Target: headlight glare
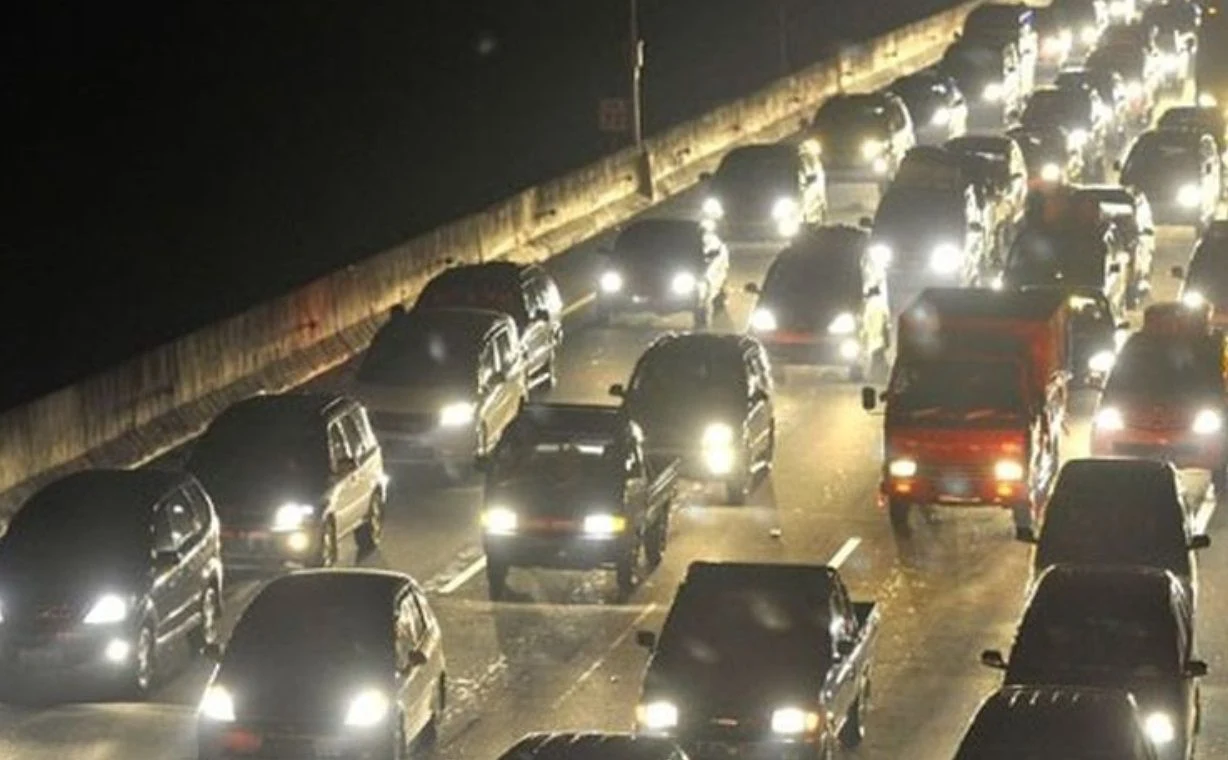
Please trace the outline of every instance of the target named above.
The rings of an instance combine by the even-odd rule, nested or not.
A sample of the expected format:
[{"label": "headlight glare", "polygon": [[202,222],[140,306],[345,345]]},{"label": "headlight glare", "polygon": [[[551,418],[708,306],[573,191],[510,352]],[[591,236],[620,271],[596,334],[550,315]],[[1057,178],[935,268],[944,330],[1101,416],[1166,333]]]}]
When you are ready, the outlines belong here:
[{"label": "headlight glare", "polygon": [[1116,356],[1114,352],[1107,350],[1095,353],[1088,361],[1088,367],[1090,371],[1101,374],[1105,374],[1109,372],[1115,364]]},{"label": "headlight glare", "polygon": [[508,535],[516,532],[518,525],[518,515],[512,510],[504,506],[493,506],[483,511],[480,518],[481,524],[486,533],[496,535]]},{"label": "headlight glare", "polygon": [[695,289],[697,282],[696,278],[691,272],[680,272],[675,274],[671,282],[671,288],[673,292],[678,295],[686,295],[692,293]]},{"label": "headlight glare", "polygon": [[1041,167],[1040,176],[1043,181],[1052,183],[1060,181],[1062,174],[1061,168],[1055,163],[1046,163]]},{"label": "headlight glare", "polygon": [[982,94],[983,99],[988,102],[993,103],[1001,101],[1004,95],[1004,89],[1002,83],[998,82],[992,82],[984,87]]},{"label": "headlight glare", "polygon": [[930,266],[936,272],[942,274],[953,274],[958,271],[962,262],[962,252],[958,246],[950,243],[945,243],[936,246],[931,255]]},{"label": "headlight glare", "polygon": [[1187,291],[1182,296],[1182,302],[1185,307],[1192,309],[1202,309],[1206,304],[1206,298],[1201,292],[1195,291]]},{"label": "headlight glare", "polygon": [[673,728],[678,725],[679,714],[677,706],[671,702],[663,700],[659,700],[639,705],[636,710],[637,721],[643,728],[653,731],[661,731]]},{"label": "headlight glare", "polygon": [[931,124],[935,126],[947,126],[951,120],[951,114],[950,109],[944,106],[939,106],[934,112],[931,118]]},{"label": "headlight glare", "polygon": [[734,430],[730,425],[723,423],[714,423],[708,425],[704,430],[702,436],[702,445],[705,447],[723,447],[732,445],[734,441]]},{"label": "headlight glare", "polygon": [[779,222],[786,221],[796,216],[798,209],[798,204],[796,200],[792,198],[785,197],[779,199],[774,203],[771,211],[771,215],[773,219]]},{"label": "headlight glare", "polygon": [[1073,150],[1080,150],[1085,147],[1089,139],[1089,134],[1085,129],[1077,128],[1069,132],[1067,140],[1069,148]]},{"label": "headlight glare", "polygon": [[758,307],[752,313],[750,322],[753,330],[757,332],[772,332],[776,330],[778,326],[778,322],[774,313],[769,309],[762,307]]},{"label": "headlight glare", "polygon": [[1206,92],[1198,94],[1197,102],[1200,107],[1208,108],[1216,106],[1218,102],[1215,96]]},{"label": "headlight glare", "polygon": [[773,733],[781,735],[799,735],[815,731],[818,727],[820,716],[816,713],[793,707],[775,709],[771,717],[771,726]]},{"label": "headlight glare", "polygon": [[471,402],[455,402],[444,406],[440,412],[440,424],[444,427],[460,427],[473,422],[477,406]]},{"label": "headlight glare", "polygon": [[889,245],[882,243],[876,243],[869,246],[868,253],[872,262],[878,266],[886,266],[892,261],[893,252]]},{"label": "headlight glare", "polygon": [[1180,206],[1187,208],[1195,208],[1201,205],[1202,195],[1201,190],[1199,186],[1193,183],[1184,185],[1180,188],[1177,194],[1177,201]]},{"label": "headlight glare", "polygon": [[1211,435],[1220,432],[1223,426],[1223,421],[1222,416],[1219,412],[1209,409],[1203,409],[1196,414],[1192,426],[1192,431],[1197,434],[1202,435]]},{"label": "headlight glare", "polygon": [[236,718],[233,698],[229,691],[220,685],[209,685],[204,694],[199,709],[200,715],[209,720],[220,722],[234,722]]},{"label": "headlight glare", "polygon": [[606,293],[616,293],[622,290],[624,282],[622,275],[618,271],[608,270],[600,275],[599,284],[602,291]]},{"label": "headlight glare", "polygon": [[1080,33],[1081,42],[1085,45],[1093,45],[1099,37],[1099,32],[1095,25],[1088,25],[1083,27]]},{"label": "headlight glare", "polygon": [[890,476],[905,478],[914,477],[917,473],[918,469],[918,465],[916,461],[912,459],[896,459],[891,461],[888,466],[888,472]]},{"label": "headlight glare", "polygon": [[887,146],[884,141],[876,139],[867,139],[862,142],[861,147],[861,154],[864,160],[869,160],[878,157],[884,152]]},{"label": "headlight glare", "polygon": [[115,594],[104,594],[98,598],[85,617],[83,622],[90,625],[107,624],[112,624],[124,621],[128,615],[128,603],[122,598]]},{"label": "headlight glare", "polygon": [[835,317],[828,327],[828,333],[835,335],[845,335],[852,334],[856,329],[856,320],[853,314],[848,312],[844,312]]},{"label": "headlight glare", "polygon": [[1094,419],[1095,426],[1100,429],[1108,431],[1119,431],[1125,428],[1125,420],[1120,410],[1114,407],[1107,407],[1098,411]]},{"label": "headlight glare", "polygon": [[1000,460],[994,464],[994,471],[995,479],[1001,481],[1019,481],[1023,480],[1025,472],[1023,465],[1017,461],[1011,460]]},{"label": "headlight glare", "polygon": [[1147,716],[1144,722],[1144,729],[1150,741],[1157,746],[1165,745],[1175,740],[1176,732],[1172,719],[1166,714],[1162,712],[1153,712]]},{"label": "headlight glare", "polygon": [[295,531],[301,528],[312,515],[314,511],[311,506],[295,502],[291,502],[280,505],[274,514],[272,530],[279,532]]},{"label": "headlight glare", "polygon": [[376,689],[366,689],[351,699],[346,712],[345,725],[349,727],[370,727],[381,723],[388,717],[390,710],[390,701],[384,693]]},{"label": "headlight glare", "polygon": [[583,530],[585,534],[592,536],[606,537],[624,533],[627,523],[625,516],[604,513],[588,514],[583,520]]},{"label": "headlight glare", "polygon": [[1126,93],[1129,98],[1137,100],[1141,98],[1144,92],[1142,83],[1137,80],[1132,80],[1126,84]]},{"label": "headlight glare", "polygon": [[708,197],[703,201],[701,210],[704,216],[713,219],[720,219],[724,217],[724,210],[723,205],[719,199],[715,197]]}]

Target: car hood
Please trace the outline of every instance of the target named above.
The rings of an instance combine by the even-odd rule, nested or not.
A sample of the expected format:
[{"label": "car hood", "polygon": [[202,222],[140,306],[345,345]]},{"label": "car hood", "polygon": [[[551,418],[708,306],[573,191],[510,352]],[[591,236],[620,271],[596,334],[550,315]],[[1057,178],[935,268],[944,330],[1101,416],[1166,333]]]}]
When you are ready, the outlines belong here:
[{"label": "car hood", "polygon": [[683,398],[657,398],[645,400],[637,399],[628,405],[631,415],[644,431],[647,449],[651,450],[666,447],[698,448],[702,440],[704,429],[714,423],[727,423],[735,430],[735,440],[742,427],[745,411],[734,399],[720,398],[721,394],[707,394],[699,393]]}]

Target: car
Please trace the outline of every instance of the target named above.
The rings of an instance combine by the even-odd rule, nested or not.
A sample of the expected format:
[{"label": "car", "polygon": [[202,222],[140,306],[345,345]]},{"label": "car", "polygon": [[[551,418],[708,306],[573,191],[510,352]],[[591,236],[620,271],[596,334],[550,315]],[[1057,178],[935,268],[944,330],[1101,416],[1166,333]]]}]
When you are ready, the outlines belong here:
[{"label": "car", "polygon": [[1028,184],[1027,165],[1021,150],[1013,140],[1004,134],[969,134],[948,141],[943,147],[962,162],[970,176],[974,177],[988,206],[991,219],[989,228],[992,232],[995,253],[999,256],[1006,251],[1024,214]]},{"label": "car", "polygon": [[497,760],[689,760],[687,755],[675,742],[659,737],[637,736],[630,734],[586,732],[582,733],[566,732],[544,732],[526,735],[512,747],[500,756]]},{"label": "car", "polygon": [[851,748],[860,744],[864,736],[873,662],[879,634],[879,612],[874,601],[852,601],[837,569],[820,565],[720,562],[692,562],[677,591],[659,635],[651,631],[638,631],[636,641],[651,653],[636,711],[637,734],[673,738],[689,751],[718,749],[723,756],[784,758],[790,760],[832,757],[837,744]]},{"label": "car", "polygon": [[1222,163],[1214,141],[1210,136],[1186,130],[1156,129],[1142,133],[1132,145],[1123,166],[1119,164],[1121,185],[1135,187],[1148,198],[1156,222],[1162,224],[1183,224],[1204,228],[1215,215],[1222,193]]},{"label": "car", "polygon": [[938,65],[940,71],[953,78],[968,100],[971,117],[992,126],[1008,123],[1020,112],[1027,91],[1023,85],[1019,50],[1014,44],[960,40],[948,47]]},{"label": "car", "polygon": [[628,383],[611,385],[609,395],[622,399],[628,415],[644,432],[644,447],[648,454],[680,457],[682,476],[706,483],[724,484],[727,503],[744,505],[758,476],[768,473],[774,457],[775,439],[774,391],[768,354],[760,341],[748,336],[689,333],[670,333],[656,339],[637,360]]},{"label": "car", "polygon": [[1133,694],[1121,689],[1059,686],[1006,686],[994,692],[982,702],[961,741],[953,760],[1031,760],[1060,751],[1061,757],[1073,760],[1093,760],[1098,757],[1119,760],[1158,760]]},{"label": "car", "polygon": [[384,469],[382,455],[363,406],[347,395],[322,393],[261,394],[232,405],[211,422],[192,447],[186,466],[212,495],[221,523],[221,552],[228,570],[279,570],[286,566],[331,566],[339,561],[339,541],[353,535],[361,556],[375,552],[381,538],[388,479]]},{"label": "car", "polygon": [[1083,152],[1071,149],[1068,131],[1058,126],[1028,128],[1014,127],[1005,133],[1017,143],[1023,155],[1027,169],[1029,190],[1067,183],[1077,180],[1083,173]]},{"label": "car", "polygon": [[1188,608],[1190,603],[1179,580],[1171,573],[1154,568],[1130,566],[1087,566],[1058,564],[1041,574],[1024,610],[1008,660],[995,650],[982,652],[982,663],[1005,672],[1003,686],[1059,685],[1120,688],[1131,691],[1138,701],[1147,733],[1162,760],[1189,760],[1200,721],[1199,679],[1207,673],[1206,663],[1196,658]]},{"label": "car", "polygon": [[1198,596],[1197,564],[1193,552],[1211,545],[1206,534],[1194,534],[1179,474],[1170,462],[1125,457],[1101,459],[1071,459],[1062,466],[1046,508],[1046,519],[1038,537],[1033,534],[1023,539],[1036,545],[1032,560],[1032,584],[1047,568],[1056,565],[1132,565],[1154,567],[1171,572],[1182,582],[1193,616]]},{"label": "car", "polygon": [[1036,9],[1022,3],[985,3],[971,10],[965,18],[960,38],[964,41],[975,41],[993,44],[1010,44],[1018,51],[1020,86],[1024,94],[1035,86],[1035,70],[1038,64],[1039,44],[1037,29]]},{"label": "car", "polygon": [[553,387],[557,382],[556,356],[562,344],[563,330],[562,316],[563,304],[557,284],[544,268],[536,265],[497,261],[451,267],[432,278],[418,296],[414,307],[424,309],[457,308],[486,309],[506,313],[515,321],[531,387]]},{"label": "car", "polygon": [[1071,385],[1079,387],[1100,389],[1116,361],[1118,330],[1129,324],[1119,319],[1107,297],[1101,289],[1092,287],[1069,286],[1062,289],[1068,293],[1069,312]]},{"label": "car", "polygon": [[409,575],[381,570],[304,570],[280,577],[263,587],[242,613],[225,648],[211,648],[216,663],[198,708],[197,727],[198,758],[209,760],[249,755],[302,758],[306,757],[403,758],[434,743],[447,698],[447,668],[440,627],[423,590]]},{"label": "car", "polygon": [[8,684],[34,688],[43,684],[75,690],[98,684],[126,698],[145,699],[166,673],[174,652],[181,652],[185,639],[198,651],[218,640],[223,602],[223,569],[219,539],[219,522],[210,498],[197,480],[186,473],[143,469],[139,470],[85,470],[50,482],[29,498],[11,520],[0,544],[0,580],[4,585],[3,624],[0,628],[0,672]]},{"label": "car", "polygon": [[630,223],[619,232],[611,248],[607,249],[604,265],[598,278],[597,322],[608,325],[615,315],[648,311],[662,315],[684,312],[690,314],[695,328],[709,326],[714,310],[724,310],[726,303],[726,283],[730,268],[730,254],[727,245],[714,233],[698,222],[678,219],[647,219]]},{"label": "car", "polygon": [[1109,155],[1109,139],[1111,127],[1107,119],[1107,110],[1094,88],[1061,88],[1049,86],[1035,89],[1030,96],[1020,118],[1021,126],[1030,129],[1040,129],[1048,127],[1060,127],[1066,131],[1069,149],[1081,152],[1084,176],[1103,180],[1106,169],[1106,160]]},{"label": "car", "polygon": [[1125,306],[1132,309],[1141,305],[1151,292],[1156,246],[1156,232],[1151,206],[1145,195],[1135,189],[1118,185],[1082,185],[1075,188],[1075,200],[1088,199],[1098,203],[1103,217],[1113,225],[1118,241],[1125,249],[1128,255],[1128,261],[1123,267],[1127,282]]},{"label": "car", "polygon": [[909,111],[918,143],[940,144],[948,139],[962,135],[967,131],[968,105],[964,95],[953,78],[934,68],[929,68],[901,77],[893,82],[887,89],[902,99]]},{"label": "car", "polygon": [[1105,76],[1104,72],[1116,72],[1121,76],[1125,87],[1126,105],[1125,110],[1128,121],[1140,128],[1144,128],[1151,122],[1161,76],[1158,71],[1158,58],[1154,53],[1130,43],[1106,45],[1102,43],[1085,60],[1084,69],[1101,71],[1100,76]]},{"label": "car", "polygon": [[1223,155],[1228,147],[1228,121],[1220,107],[1191,105],[1192,106],[1175,106],[1167,108],[1157,122],[1157,129],[1185,129],[1207,134],[1215,140],[1218,152]]},{"label": "car", "polygon": [[514,567],[581,569],[610,568],[615,571],[619,592],[623,599],[632,593],[642,573],[643,557],[650,571],[660,565],[666,545],[671,515],[677,495],[677,458],[666,455],[645,455],[640,430],[620,407],[553,403],[526,404],[492,455],[481,463],[486,476],[481,519],[487,578],[492,600],[506,597],[508,571]]},{"label": "car", "polygon": [[903,99],[889,92],[838,94],[825,101],[814,118],[810,134],[821,146],[822,158],[828,181],[869,181],[884,185],[894,175],[904,155],[916,142],[913,122]]},{"label": "car", "polygon": [[825,218],[828,210],[826,174],[819,147],[807,139],[796,146],[785,143],[763,143],[740,146],[725,154],[714,173],[701,173],[701,179],[705,184],[705,194],[700,211],[708,226],[727,240],[772,243],[793,238],[806,225],[820,224]]},{"label": "car", "polygon": [[1058,73],[1053,82],[1054,86],[1060,89],[1090,89],[1095,91],[1106,108],[1106,118],[1110,126],[1108,138],[1111,150],[1115,153],[1121,146],[1131,120],[1131,102],[1125,81],[1119,72],[1108,67],[1103,66],[1098,68],[1067,67]]},{"label": "car", "polygon": [[506,313],[483,309],[417,307],[385,323],[374,337],[353,378],[352,391],[366,406],[385,458],[399,465],[436,468],[453,480],[462,480],[471,474],[474,456],[491,450],[529,392],[526,365],[515,321]]},{"label": "car", "polygon": [[1075,30],[1069,24],[1059,8],[1051,6],[1035,8],[1035,20],[1039,45],[1038,68],[1051,71],[1065,65],[1072,55],[1075,47]]},{"label": "car", "polygon": [[1191,73],[1193,57],[1197,47],[1199,26],[1201,22],[1201,7],[1190,0],[1174,0],[1170,2],[1156,3],[1144,9],[1140,24],[1156,30],[1155,39],[1160,58],[1165,86],[1179,92]]},{"label": "car", "polygon": [[1104,0],[1054,0],[1050,7],[1061,17],[1064,24],[1072,33],[1072,54],[1081,55],[1094,48],[1109,21],[1108,2]]},{"label": "car", "polygon": [[1055,229],[1029,223],[1025,225],[1008,254],[1000,279],[1003,287],[1014,288],[1037,286],[1091,288],[1104,295],[1113,315],[1124,315],[1126,308],[1128,255],[1115,229],[1110,223],[1094,221],[1086,226],[1073,226]]},{"label": "car", "polygon": [[1214,325],[1222,329],[1228,328],[1228,221],[1217,220],[1212,222],[1194,245],[1187,268],[1173,267],[1172,274],[1183,281],[1179,296],[1180,301],[1191,309],[1201,309],[1209,304],[1213,307],[1212,320]]},{"label": "car", "polygon": [[749,331],[767,348],[778,381],[784,378],[785,365],[835,366],[847,369],[851,380],[860,381],[869,370],[885,371],[890,343],[891,320],[886,289],[886,262],[876,260],[867,253],[868,235],[855,227],[821,227],[812,234],[800,239],[772,259],[762,284],[748,283],[746,290],[757,298],[750,317]]}]

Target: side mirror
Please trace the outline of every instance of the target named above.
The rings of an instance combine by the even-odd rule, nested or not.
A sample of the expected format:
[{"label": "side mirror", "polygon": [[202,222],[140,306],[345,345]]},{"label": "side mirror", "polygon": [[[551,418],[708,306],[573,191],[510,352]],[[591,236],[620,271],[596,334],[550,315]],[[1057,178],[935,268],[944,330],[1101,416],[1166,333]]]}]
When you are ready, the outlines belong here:
[{"label": "side mirror", "polygon": [[765,402],[769,400],[769,395],[765,389],[758,389],[748,398],[751,405]]},{"label": "side mirror", "polygon": [[842,658],[850,656],[855,649],[855,642],[846,639],[838,642],[836,648],[838,656]]},{"label": "side mirror", "polygon": [[1211,544],[1211,540],[1209,536],[1205,534],[1199,534],[1192,537],[1189,546],[1190,550],[1199,550],[1209,548]]},{"label": "side mirror", "polygon": [[868,216],[864,216],[859,219],[858,224],[861,228],[866,229],[872,228],[873,223],[873,219]]},{"label": "side mirror", "polygon": [[1127,330],[1131,329],[1131,323],[1128,321],[1121,321],[1116,324],[1116,328],[1119,330]]},{"label": "side mirror", "polygon": [[416,649],[409,652],[407,658],[407,664],[408,668],[414,668],[421,667],[427,664],[428,658],[421,650]]},{"label": "side mirror", "polygon": [[655,650],[657,645],[657,635],[654,631],[638,630],[635,638],[637,645],[650,651]]},{"label": "side mirror", "polygon": [[1013,183],[1018,183],[1023,181],[1024,177],[1022,173],[1017,172],[1011,174],[1010,178]]},{"label": "side mirror", "polygon": [[748,294],[755,295],[759,295],[761,292],[761,290],[757,283],[752,282],[748,282],[744,287],[744,292]]},{"label": "side mirror", "polygon": [[710,181],[713,175],[712,172],[704,171],[699,174],[699,181]]},{"label": "side mirror", "polygon": [[1148,227],[1140,230],[1139,235],[1143,236],[1154,237],[1156,233],[1155,232],[1154,228]]},{"label": "side mirror", "polygon": [[1209,671],[1207,665],[1204,661],[1198,660],[1188,660],[1182,672],[1188,678],[1198,678],[1205,677]]},{"label": "side mirror", "polygon": [[222,657],[223,651],[220,644],[216,642],[205,644],[202,649],[202,654],[205,658],[214,662],[219,662]]},{"label": "side mirror", "polygon": [[153,557],[153,568],[156,573],[160,574],[175,569],[181,563],[181,556],[179,552],[175,550],[158,550]]},{"label": "side mirror", "polygon": [[867,289],[865,293],[865,297],[876,297],[882,295],[882,291],[881,286],[875,285]]},{"label": "side mirror", "polygon": [[866,386],[861,389],[861,401],[863,409],[867,411],[872,411],[876,408],[878,400],[878,395],[874,387]]},{"label": "side mirror", "polygon": [[1006,661],[999,650],[986,650],[981,653],[981,661],[982,665],[999,670],[1004,670],[1008,667]]},{"label": "side mirror", "polygon": [[1038,538],[1033,527],[1019,527],[1016,532],[1016,537],[1018,541],[1030,544],[1037,544]]},{"label": "side mirror", "polygon": [[1171,276],[1177,279],[1184,279],[1185,275],[1184,268],[1180,266],[1173,266],[1170,271]]},{"label": "side mirror", "polygon": [[490,376],[490,383],[493,384],[506,382],[509,378],[505,369],[499,369],[492,372]]},{"label": "side mirror", "polygon": [[615,383],[610,386],[608,390],[608,395],[618,398],[626,398],[626,390],[624,385],[620,383]]}]

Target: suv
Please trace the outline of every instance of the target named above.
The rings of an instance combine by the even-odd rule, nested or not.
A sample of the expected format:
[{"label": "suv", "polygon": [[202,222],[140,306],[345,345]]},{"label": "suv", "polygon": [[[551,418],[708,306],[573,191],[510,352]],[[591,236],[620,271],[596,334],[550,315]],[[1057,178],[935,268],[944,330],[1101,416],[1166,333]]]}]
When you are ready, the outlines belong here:
[{"label": "suv", "polygon": [[380,450],[362,405],[349,397],[326,394],[270,394],[253,397],[233,405],[214,420],[193,447],[187,466],[213,494],[222,524],[222,550],[228,567],[277,568],[287,565],[330,566],[337,563],[340,539],[354,534],[361,554],[373,552],[380,541],[387,480]]},{"label": "suv", "polygon": [[837,181],[869,181],[881,184],[890,180],[906,153],[916,142],[913,123],[903,99],[890,92],[840,94],[829,99],[818,109],[811,132],[820,145],[827,177]]},{"label": "suv", "polygon": [[1011,44],[1018,50],[1021,91],[1027,93],[1034,87],[1039,54],[1039,42],[1037,30],[1036,10],[1023,3],[1008,4],[986,3],[971,11],[965,18],[960,39],[988,44]]},{"label": "suv", "polygon": [[425,309],[419,307],[391,319],[377,333],[360,365],[355,380],[355,394],[370,409],[372,422],[389,460],[414,465],[438,465],[450,478],[462,478],[470,472],[475,455],[487,453],[496,443],[528,394],[525,366],[516,324],[508,314],[480,309]]},{"label": "suv", "polygon": [[747,145],[733,149],[723,157],[714,174],[703,173],[700,178],[707,182],[707,194],[701,209],[706,225],[725,239],[768,242],[794,238],[804,226],[822,223],[827,214],[828,206],[825,171],[817,148],[811,140],[796,146],[784,143]]},{"label": "suv", "polygon": [[1180,301],[1191,309],[1202,309],[1209,305],[1213,307],[1210,318],[1213,325],[1221,329],[1228,328],[1228,221],[1218,220],[1212,222],[1195,244],[1187,268],[1176,266],[1171,271],[1174,276],[1183,280],[1180,292]]},{"label": "suv", "polygon": [[17,512],[0,544],[0,581],[4,586],[3,626],[0,630],[0,670],[8,682],[62,675],[75,685],[83,674],[120,686],[129,696],[144,698],[159,678],[160,654],[186,635],[197,650],[217,642],[221,617],[223,567],[220,554],[218,521],[211,500],[196,479],[183,473],[148,470],[94,470],[72,474],[43,487]]},{"label": "suv", "polygon": [[556,358],[563,336],[562,312],[563,302],[555,280],[541,267],[534,264],[518,264],[510,262],[489,262],[451,268],[434,277],[425,287],[417,299],[416,308],[467,308],[488,309],[508,314],[515,321],[525,359],[527,376],[531,387],[541,386],[552,387],[557,383]]}]

